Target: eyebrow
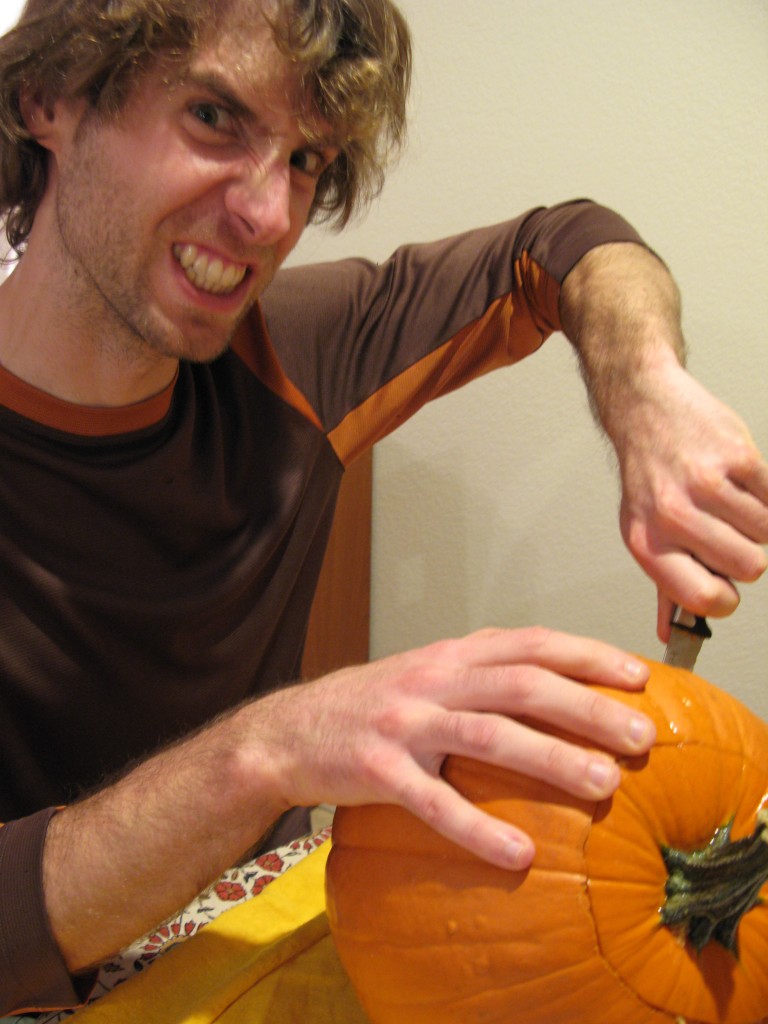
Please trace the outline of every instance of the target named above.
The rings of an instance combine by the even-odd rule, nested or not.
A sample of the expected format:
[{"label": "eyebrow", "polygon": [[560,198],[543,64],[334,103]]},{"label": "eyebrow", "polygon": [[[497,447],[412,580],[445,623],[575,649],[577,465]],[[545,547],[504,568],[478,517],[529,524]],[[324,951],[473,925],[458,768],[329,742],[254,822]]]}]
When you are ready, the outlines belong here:
[{"label": "eyebrow", "polygon": [[238,96],[228,81],[221,75],[214,71],[201,71],[189,70],[184,77],[187,82],[203,89],[217,96],[234,113],[245,120],[253,122],[261,122],[253,110]]},{"label": "eyebrow", "polygon": [[[278,134],[250,107],[239,97],[227,78],[214,70],[209,71],[189,69],[185,77],[186,82],[210,92],[229,108],[231,112],[244,121],[271,135]],[[306,120],[301,115],[297,115],[300,124],[310,131],[312,144],[325,148],[336,148],[338,143],[332,135],[312,130]]]}]

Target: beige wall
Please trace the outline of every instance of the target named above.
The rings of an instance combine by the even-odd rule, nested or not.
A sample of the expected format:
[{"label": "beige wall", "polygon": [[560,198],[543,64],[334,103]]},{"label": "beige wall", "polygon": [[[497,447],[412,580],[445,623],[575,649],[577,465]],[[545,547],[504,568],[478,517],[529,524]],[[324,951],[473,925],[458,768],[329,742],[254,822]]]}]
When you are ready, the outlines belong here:
[{"label": "beige wall", "polygon": [[[417,61],[410,151],[376,207],[361,226],[331,241],[318,232],[305,237],[300,254],[305,260],[356,252],[383,258],[399,241],[434,237],[521,212],[529,206],[586,194],[622,211],[667,260],[683,289],[691,371],[744,416],[763,450],[768,452],[768,127],[768,4],[760,0],[471,0],[401,0],[415,35]],[[558,335],[522,366],[493,376],[425,410],[378,449],[375,466],[373,649],[375,656],[488,624],[542,623],[607,639],[654,657],[662,653],[655,636],[655,591],[620,542],[616,520],[618,492],[610,457],[591,423],[568,343]],[[700,657],[700,671],[768,717],[768,578],[743,590],[743,605],[734,618],[714,624],[715,635]]]}]

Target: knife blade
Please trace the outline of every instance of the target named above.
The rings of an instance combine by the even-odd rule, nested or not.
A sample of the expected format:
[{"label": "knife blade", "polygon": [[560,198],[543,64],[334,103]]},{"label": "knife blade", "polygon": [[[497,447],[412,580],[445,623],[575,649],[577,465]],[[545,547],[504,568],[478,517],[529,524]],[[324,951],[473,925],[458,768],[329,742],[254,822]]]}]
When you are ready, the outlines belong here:
[{"label": "knife blade", "polygon": [[684,668],[690,671],[694,668],[695,662],[704,640],[711,637],[712,633],[704,617],[698,616],[682,608],[677,607],[672,617],[670,638],[665,650],[663,662],[671,666]]}]

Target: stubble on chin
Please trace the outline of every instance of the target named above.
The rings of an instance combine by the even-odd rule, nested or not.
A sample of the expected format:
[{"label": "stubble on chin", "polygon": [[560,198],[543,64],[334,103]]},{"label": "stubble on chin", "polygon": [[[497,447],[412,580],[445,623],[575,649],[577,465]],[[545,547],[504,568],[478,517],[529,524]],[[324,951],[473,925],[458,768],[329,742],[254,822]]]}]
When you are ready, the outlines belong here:
[{"label": "stubble on chin", "polygon": [[119,259],[124,248],[102,227],[102,246],[89,249],[80,242],[82,228],[73,230],[70,209],[66,201],[58,206],[59,233],[65,284],[62,289],[69,322],[78,332],[83,344],[114,360],[125,370],[136,364],[150,365],[160,360],[212,362],[228,349],[239,327],[255,304],[263,287],[246,303],[236,317],[227,320],[213,317],[195,309],[193,305],[179,306],[176,314],[164,312],[161,304],[155,302],[147,271],[140,265],[131,273],[130,261]]}]

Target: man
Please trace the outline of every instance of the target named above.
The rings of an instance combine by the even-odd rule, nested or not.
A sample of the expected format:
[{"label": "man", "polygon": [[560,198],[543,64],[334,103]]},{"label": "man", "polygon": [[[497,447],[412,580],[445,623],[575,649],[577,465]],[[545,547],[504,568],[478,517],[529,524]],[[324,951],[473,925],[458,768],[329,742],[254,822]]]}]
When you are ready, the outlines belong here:
[{"label": "man", "polygon": [[34,0],[2,47],[3,199],[12,243],[24,250],[18,267],[0,291],[2,582],[3,803],[0,836],[0,1007],[73,1005],[87,993],[91,967],[179,907],[262,838],[285,811],[318,803],[401,802],[446,835],[501,866],[524,867],[534,855],[532,838],[471,808],[439,778],[446,753],[468,754],[542,776],[581,796],[606,797],[619,783],[615,763],[521,724],[520,717],[554,724],[618,753],[642,753],[654,740],[649,721],[577,685],[586,679],[622,688],[643,685],[644,668],[606,644],[539,630],[487,631],[293,686],[311,597],[343,467],[428,400],[532,350],[562,326],[578,350],[596,409],[620,456],[626,541],[658,586],[662,636],[674,603],[711,616],[731,613],[738,599],[730,580],[754,580],[764,569],[768,528],[768,471],[739,420],[685,375],[676,288],[625,221],[588,203],[572,203],[430,246],[405,247],[380,269],[360,262],[276,272],[311,217],[336,212],[342,222],[378,186],[382,142],[400,139],[410,60],[406,28],[386,0],[322,4],[238,0],[216,7],[193,0],[144,1],[50,5]]}]

